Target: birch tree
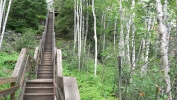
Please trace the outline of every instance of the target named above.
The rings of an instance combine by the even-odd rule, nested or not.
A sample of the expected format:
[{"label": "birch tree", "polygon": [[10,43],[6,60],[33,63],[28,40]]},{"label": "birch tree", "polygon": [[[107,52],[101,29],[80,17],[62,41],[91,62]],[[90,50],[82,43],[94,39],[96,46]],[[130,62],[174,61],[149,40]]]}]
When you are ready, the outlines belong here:
[{"label": "birch tree", "polygon": [[148,31],[147,32],[145,35],[146,38],[145,43],[145,47],[143,53],[143,55],[145,51],[144,60],[143,58],[144,62],[143,60],[144,64],[141,69],[143,75],[144,74],[145,74],[147,70],[148,65],[149,51],[150,45],[151,31],[154,24],[154,20],[155,18],[153,16],[153,12],[147,11],[147,16],[146,14],[147,18],[146,20],[145,18],[145,27],[147,28],[144,28]]},{"label": "birch tree", "polygon": [[[172,100],[171,89],[171,85],[170,78],[169,74],[168,74],[170,70],[169,66],[168,57],[168,52],[169,36],[168,29],[166,24],[167,18],[167,0],[165,0],[164,5],[163,7],[161,1],[162,0],[155,0],[156,2],[157,19],[158,23],[158,27],[159,27],[158,31],[161,36],[160,37],[161,46],[160,44],[161,52],[162,58],[161,56],[162,64],[162,70],[164,73],[164,79],[166,84],[165,91],[167,94],[168,92],[168,96],[167,100]],[[164,10],[163,8],[164,6]]]},{"label": "birch tree", "polygon": [[82,46],[82,38],[83,26],[82,28],[83,22],[82,17],[83,19],[82,15],[83,17],[82,8],[82,0],[75,0],[74,3],[74,51],[75,53],[76,44],[77,42],[78,50],[78,70],[80,70],[81,66],[81,60]]},{"label": "birch tree", "polygon": [[123,26],[122,21],[123,23],[123,11],[122,4],[122,0],[119,1],[120,9],[119,7],[120,15],[120,31],[119,44],[119,55],[120,57],[124,57],[124,37],[123,30]]},{"label": "birch tree", "polygon": [[127,29],[127,33],[125,39],[125,47],[126,45],[125,49],[126,47],[125,54],[126,62],[128,70],[129,72],[131,67],[130,53],[130,47],[129,43],[130,37],[129,39],[130,35],[130,30],[132,22],[132,19],[131,14],[129,19],[126,20],[128,20],[126,24]]},{"label": "birch tree", "polygon": [[77,39],[77,0],[74,0],[74,53],[75,51]]},{"label": "birch tree", "polygon": [[116,39],[117,27],[117,19],[116,17],[114,24],[114,52],[116,49]]},{"label": "birch tree", "polygon": [[96,17],[94,5],[94,0],[92,0],[92,11],[94,19],[94,33],[95,47],[95,60],[94,73],[94,74],[96,78],[97,68],[97,39],[96,26]]},{"label": "birch tree", "polygon": [[[1,23],[2,25],[1,26],[0,29],[1,27],[2,31],[0,31],[1,32],[0,43],[0,50],[1,48],[3,39],[5,30],[8,17],[10,11],[11,3],[12,5],[12,0],[9,0],[8,9],[7,7],[7,12],[5,14],[5,18],[3,19],[5,19],[3,23],[3,25],[2,22],[2,21],[1,21],[0,25]],[[3,16],[4,8],[6,0],[4,0],[3,6],[2,4],[3,8],[1,11],[1,12],[0,16],[2,16]],[[2,17],[0,17],[0,20],[2,20],[2,19]],[[1,0],[1,4],[2,2],[3,0]]]},{"label": "birch tree", "polygon": [[78,25],[79,23],[78,27],[79,26],[78,30],[79,28],[78,35],[78,68],[80,71],[81,59],[81,55],[82,41],[82,33],[81,35],[82,29],[82,0],[80,0],[80,4],[79,13],[79,21]]},{"label": "birch tree", "polygon": [[86,23],[85,28],[86,26],[85,30],[84,39],[83,50],[84,48],[83,52],[84,56],[83,59],[82,70],[84,65],[85,60],[86,50],[87,37],[88,31],[88,24],[89,18],[88,9],[89,3],[90,2],[86,1],[86,6],[87,10],[86,17]]},{"label": "birch tree", "polygon": [[[135,12],[133,12],[132,19],[132,70],[134,70],[136,65],[136,61],[135,63],[136,60],[135,55],[135,25],[134,24]],[[132,8],[134,9],[135,4],[135,0],[132,0]]]}]

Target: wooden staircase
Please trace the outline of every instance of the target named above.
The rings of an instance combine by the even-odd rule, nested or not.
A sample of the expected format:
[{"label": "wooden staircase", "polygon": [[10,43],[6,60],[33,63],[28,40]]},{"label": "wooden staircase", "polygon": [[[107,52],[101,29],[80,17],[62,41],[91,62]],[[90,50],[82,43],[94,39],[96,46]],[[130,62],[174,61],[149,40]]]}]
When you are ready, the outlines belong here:
[{"label": "wooden staircase", "polygon": [[6,97],[10,94],[10,100],[80,100],[79,92],[77,84],[76,79],[75,77],[64,77],[62,73],[62,55],[61,50],[56,47],[55,48],[55,43],[54,22],[54,14],[53,12],[49,12],[47,16],[45,25],[45,29],[42,35],[42,39],[40,39],[40,42],[38,48],[37,46],[34,53],[34,57],[30,54],[26,48],[22,48],[13,72],[12,73],[11,77],[0,77],[0,85],[9,84],[10,84],[10,87],[6,89],[2,90],[0,90],[0,99]]},{"label": "wooden staircase", "polygon": [[26,83],[26,86],[24,95],[23,100],[52,100],[54,98],[53,95],[54,90],[53,87],[53,70],[52,53],[52,42],[53,22],[53,13],[49,13],[47,30],[46,35],[45,43],[44,47],[44,51],[42,51],[41,65],[40,63],[38,66],[37,79],[32,80],[28,80]]}]

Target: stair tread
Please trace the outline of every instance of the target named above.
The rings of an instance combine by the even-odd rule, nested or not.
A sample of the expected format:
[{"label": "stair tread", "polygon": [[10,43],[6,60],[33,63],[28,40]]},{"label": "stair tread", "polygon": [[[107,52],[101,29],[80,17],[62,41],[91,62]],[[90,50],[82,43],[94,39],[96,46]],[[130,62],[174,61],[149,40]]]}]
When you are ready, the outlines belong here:
[{"label": "stair tread", "polygon": [[32,79],[34,80],[29,80],[26,82],[39,82],[37,83],[41,82],[45,82],[45,83],[49,82],[53,82],[53,79]]},{"label": "stair tread", "polygon": [[51,66],[52,69],[48,69],[42,68],[43,69],[38,69],[38,71],[49,71],[53,70],[53,66],[52,68]]},{"label": "stair tread", "polygon": [[52,75],[45,75],[45,72],[44,75],[38,74],[38,76],[54,76]]},{"label": "stair tread", "polygon": [[54,87],[25,87],[25,88],[30,89],[39,89],[43,88],[44,89],[48,89],[49,88],[49,89]]},{"label": "stair tread", "polygon": [[24,95],[53,95],[53,93],[24,93]]},{"label": "stair tread", "polygon": [[42,63],[37,65],[41,66],[53,66],[53,64],[44,64],[43,65]]}]

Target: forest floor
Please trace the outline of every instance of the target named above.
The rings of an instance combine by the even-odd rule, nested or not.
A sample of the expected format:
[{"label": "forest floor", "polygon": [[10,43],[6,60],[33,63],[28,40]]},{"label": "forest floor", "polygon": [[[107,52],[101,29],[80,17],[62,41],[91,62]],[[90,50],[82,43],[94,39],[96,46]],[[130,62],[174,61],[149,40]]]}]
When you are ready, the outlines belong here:
[{"label": "forest floor", "polygon": [[[113,91],[114,91],[114,74],[110,71],[114,70],[113,68],[109,68],[98,62],[97,77],[94,77],[94,56],[93,58],[91,54],[89,54],[90,56],[85,57],[85,62],[81,64],[81,71],[78,70],[78,66],[77,53],[73,54],[73,40],[70,40],[62,38],[57,38],[56,43],[57,48],[62,50],[62,56],[63,72],[63,76],[72,76],[76,77],[80,94],[81,100],[117,100]],[[80,59],[83,60],[83,59],[84,58]]]}]

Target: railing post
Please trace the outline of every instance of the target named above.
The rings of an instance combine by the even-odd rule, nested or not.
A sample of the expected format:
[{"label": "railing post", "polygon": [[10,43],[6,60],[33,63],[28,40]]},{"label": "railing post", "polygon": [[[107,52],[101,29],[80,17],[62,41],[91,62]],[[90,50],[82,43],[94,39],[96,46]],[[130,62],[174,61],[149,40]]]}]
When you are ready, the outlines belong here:
[{"label": "railing post", "polygon": [[[10,100],[15,100],[15,92],[10,95]],[[11,85],[11,87],[15,86],[15,82],[12,82]]]}]

